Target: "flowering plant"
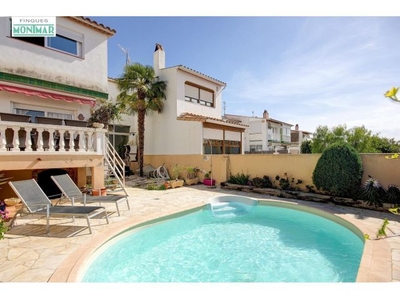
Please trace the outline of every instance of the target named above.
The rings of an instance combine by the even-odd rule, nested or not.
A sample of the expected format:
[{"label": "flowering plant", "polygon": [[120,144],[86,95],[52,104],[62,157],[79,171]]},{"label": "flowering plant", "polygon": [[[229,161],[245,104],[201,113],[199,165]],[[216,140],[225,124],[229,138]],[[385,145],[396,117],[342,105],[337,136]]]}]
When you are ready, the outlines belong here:
[{"label": "flowering plant", "polygon": [[110,101],[103,101],[97,108],[92,110],[91,115],[91,116],[88,120],[89,126],[91,126],[95,122],[104,124],[106,126],[111,122],[115,120],[120,120],[120,111],[117,105],[116,105]]},{"label": "flowering plant", "polygon": [[[0,200],[0,240],[4,238],[5,231],[6,233],[8,229],[8,227],[5,222],[8,218],[8,211],[6,210],[6,206],[4,200]],[[4,175],[6,174],[2,173],[0,175],[0,186],[6,184],[11,178],[12,177],[4,178]]]},{"label": "flowering plant", "polygon": [[[384,94],[384,96],[396,102],[400,102],[400,101],[397,97],[397,94],[400,87],[392,87],[391,89]],[[384,157],[386,158],[391,159],[398,159],[400,154],[396,153],[389,156]]]},{"label": "flowering plant", "polygon": [[[4,237],[5,232],[7,232],[8,228],[8,227],[5,222],[6,219],[7,221],[8,215],[7,217],[8,212],[5,208],[4,210],[0,210],[0,240],[5,238]],[[4,201],[0,201],[3,202],[4,204]]]},{"label": "flowering plant", "polygon": [[394,101],[400,102],[400,101],[397,97],[397,93],[399,89],[399,87],[397,88],[393,87],[383,95],[388,98],[389,98]]}]

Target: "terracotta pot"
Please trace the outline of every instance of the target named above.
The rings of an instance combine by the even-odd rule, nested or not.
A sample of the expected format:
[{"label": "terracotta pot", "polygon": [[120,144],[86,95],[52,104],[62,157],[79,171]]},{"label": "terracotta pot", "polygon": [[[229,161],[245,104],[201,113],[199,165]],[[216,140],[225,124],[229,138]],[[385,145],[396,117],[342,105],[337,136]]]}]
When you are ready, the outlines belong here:
[{"label": "terracotta pot", "polygon": [[104,124],[102,123],[101,123],[96,122],[92,123],[92,126],[95,128],[103,128],[104,126]]},{"label": "terracotta pot", "polygon": [[175,188],[183,186],[184,182],[184,180],[171,180],[173,181],[169,181],[169,185],[170,183],[171,188]]},{"label": "terracotta pot", "polygon": [[185,183],[188,185],[193,185],[198,183],[198,179],[197,177],[195,178],[187,178],[185,179]]},{"label": "terracotta pot", "polygon": [[92,195],[95,196],[105,196],[107,195],[107,191],[106,188],[102,188],[100,189],[93,189],[92,191]]}]

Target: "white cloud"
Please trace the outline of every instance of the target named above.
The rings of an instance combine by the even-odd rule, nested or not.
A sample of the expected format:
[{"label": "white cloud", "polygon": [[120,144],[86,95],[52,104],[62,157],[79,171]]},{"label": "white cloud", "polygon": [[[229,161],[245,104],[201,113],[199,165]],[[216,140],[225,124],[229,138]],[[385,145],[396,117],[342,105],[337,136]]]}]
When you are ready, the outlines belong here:
[{"label": "white cloud", "polygon": [[400,138],[400,126],[397,122],[400,106],[394,105],[382,95],[393,85],[399,86],[400,64],[399,40],[394,38],[394,25],[400,25],[399,20],[390,20],[378,18],[308,18],[301,26],[291,44],[273,66],[265,66],[265,72],[258,74],[249,70],[238,70],[229,81],[229,102],[239,108],[241,103],[246,103],[246,106],[253,106],[252,110],[261,111],[266,108],[272,117],[293,124],[300,123],[305,130],[312,131],[319,125],[335,126],[346,123],[348,127],[363,126],[375,133],[380,132],[382,136]]}]

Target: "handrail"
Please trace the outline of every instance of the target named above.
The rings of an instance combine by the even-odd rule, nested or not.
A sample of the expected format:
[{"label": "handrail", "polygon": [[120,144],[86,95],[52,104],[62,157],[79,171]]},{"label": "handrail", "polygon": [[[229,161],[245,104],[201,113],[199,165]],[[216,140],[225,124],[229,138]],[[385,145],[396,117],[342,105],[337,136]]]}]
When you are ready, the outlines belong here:
[{"label": "handrail", "polygon": [[121,157],[117,152],[110,142],[109,139],[106,139],[106,149],[105,154],[104,156],[107,163],[110,168],[110,170],[118,181],[127,196],[127,193],[125,189],[125,163]]}]

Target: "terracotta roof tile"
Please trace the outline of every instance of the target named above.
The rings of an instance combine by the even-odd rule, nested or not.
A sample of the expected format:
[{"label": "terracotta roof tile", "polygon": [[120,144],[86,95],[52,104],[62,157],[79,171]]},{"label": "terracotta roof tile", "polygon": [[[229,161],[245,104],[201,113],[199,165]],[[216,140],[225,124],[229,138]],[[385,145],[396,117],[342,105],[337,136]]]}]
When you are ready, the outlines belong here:
[{"label": "terracotta roof tile", "polygon": [[206,122],[207,120],[211,120],[220,122],[228,124],[239,125],[239,126],[248,127],[247,125],[243,124],[239,121],[237,121],[225,119],[216,118],[207,116],[201,115],[185,112],[186,113],[183,113],[179,116],[176,118],[179,120],[191,121],[195,121]]},{"label": "terracotta roof tile", "polygon": [[88,25],[94,27],[98,30],[102,31],[102,32],[107,34],[111,36],[115,34],[116,32],[116,30],[95,21],[90,19],[91,18],[80,16],[72,16],[70,17],[66,17],[74,20]]}]

